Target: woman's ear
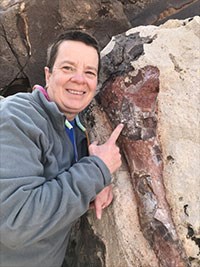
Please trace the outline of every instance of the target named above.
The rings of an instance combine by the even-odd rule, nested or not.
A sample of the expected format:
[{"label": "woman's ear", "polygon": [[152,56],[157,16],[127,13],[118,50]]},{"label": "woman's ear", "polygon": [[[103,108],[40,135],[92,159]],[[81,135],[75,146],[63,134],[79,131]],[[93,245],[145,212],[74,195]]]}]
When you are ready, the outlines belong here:
[{"label": "woman's ear", "polygon": [[46,86],[48,86],[49,80],[49,79],[51,75],[51,74],[49,69],[46,65],[44,69],[45,76]]}]

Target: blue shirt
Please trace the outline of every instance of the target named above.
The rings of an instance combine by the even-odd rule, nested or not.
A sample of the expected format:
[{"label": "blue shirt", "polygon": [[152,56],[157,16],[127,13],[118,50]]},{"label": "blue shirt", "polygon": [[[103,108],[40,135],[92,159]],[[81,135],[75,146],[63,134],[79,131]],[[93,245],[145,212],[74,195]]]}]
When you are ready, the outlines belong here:
[{"label": "blue shirt", "polygon": [[66,132],[68,135],[73,146],[74,152],[74,158],[76,163],[78,160],[78,155],[76,142],[76,138],[74,129],[75,125],[75,120],[72,121],[69,121],[69,123],[73,126],[70,130],[67,126],[65,126]]}]

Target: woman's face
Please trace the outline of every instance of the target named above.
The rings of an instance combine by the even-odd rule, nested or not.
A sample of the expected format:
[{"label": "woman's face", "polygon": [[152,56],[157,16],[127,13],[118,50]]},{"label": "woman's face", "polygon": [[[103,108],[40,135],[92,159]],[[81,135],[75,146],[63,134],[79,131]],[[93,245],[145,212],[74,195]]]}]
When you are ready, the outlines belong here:
[{"label": "woman's face", "polygon": [[45,67],[45,76],[46,80],[47,90],[50,100],[55,102],[58,106],[61,112],[65,114],[68,120],[73,120],[75,116],[85,108],[90,103],[94,96],[96,90],[98,78],[98,56],[97,52],[94,48],[83,43],[78,41],[64,41],[60,44],[55,62],[51,73],[48,67]]}]

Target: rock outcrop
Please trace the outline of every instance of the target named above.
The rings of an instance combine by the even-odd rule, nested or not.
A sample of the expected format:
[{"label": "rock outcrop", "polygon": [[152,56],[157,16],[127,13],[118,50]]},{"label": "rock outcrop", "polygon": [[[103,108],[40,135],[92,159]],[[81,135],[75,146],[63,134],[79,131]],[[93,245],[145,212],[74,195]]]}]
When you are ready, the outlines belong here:
[{"label": "rock outcrop", "polygon": [[[101,84],[96,100],[91,105],[86,114],[86,122],[91,130],[90,135],[92,139],[106,140],[112,129],[120,122],[124,123],[125,127],[119,140],[119,145],[124,156],[124,161],[123,165],[113,178],[115,198],[112,206],[108,208],[100,222],[96,220],[92,211],[83,219],[84,223],[79,225],[79,229],[83,236],[87,236],[86,224],[101,241],[97,250],[92,252],[82,245],[78,250],[88,255],[94,254],[96,258],[95,266],[120,267],[159,267],[184,267],[189,266],[196,267],[200,265],[200,201],[199,197],[200,177],[199,163],[200,159],[199,102],[200,98],[199,57],[200,32],[199,31],[200,17],[183,21],[172,20],[158,27],[154,26],[138,27],[131,29],[124,34],[116,35],[102,52],[103,68]],[[82,257],[79,262],[80,266],[90,266],[90,261]]]}]

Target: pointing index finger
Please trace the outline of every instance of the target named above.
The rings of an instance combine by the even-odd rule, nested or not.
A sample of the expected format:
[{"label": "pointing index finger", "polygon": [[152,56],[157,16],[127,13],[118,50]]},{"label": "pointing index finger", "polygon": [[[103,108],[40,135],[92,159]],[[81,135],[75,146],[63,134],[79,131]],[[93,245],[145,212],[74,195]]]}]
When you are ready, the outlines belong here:
[{"label": "pointing index finger", "polygon": [[111,134],[109,140],[108,138],[108,143],[110,143],[115,144],[115,143],[117,140],[124,126],[125,125],[121,123],[121,124],[118,125]]}]

